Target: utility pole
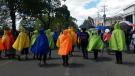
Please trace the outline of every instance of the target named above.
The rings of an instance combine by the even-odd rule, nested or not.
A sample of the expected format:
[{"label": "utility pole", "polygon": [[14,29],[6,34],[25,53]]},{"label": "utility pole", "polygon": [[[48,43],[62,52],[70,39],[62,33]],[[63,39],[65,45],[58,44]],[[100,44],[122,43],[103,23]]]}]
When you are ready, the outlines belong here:
[{"label": "utility pole", "polygon": [[99,25],[99,17],[100,15],[98,10],[97,15],[97,22]]},{"label": "utility pole", "polygon": [[105,27],[106,21],[106,6],[104,4],[103,9],[103,24]]}]

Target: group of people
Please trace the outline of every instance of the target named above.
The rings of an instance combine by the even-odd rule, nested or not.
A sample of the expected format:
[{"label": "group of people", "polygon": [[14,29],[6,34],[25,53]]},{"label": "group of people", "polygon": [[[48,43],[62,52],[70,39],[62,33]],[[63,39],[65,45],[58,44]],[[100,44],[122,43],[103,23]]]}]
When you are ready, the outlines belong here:
[{"label": "group of people", "polygon": [[[84,28],[82,28],[82,33],[81,31],[79,35],[78,33],[78,36],[80,40],[80,44],[82,48],[83,56],[86,60],[88,57],[88,52],[93,52],[94,56],[94,59],[97,60],[98,60],[98,52],[103,51],[105,47],[106,48],[110,48],[106,50],[109,52],[110,51],[115,53],[116,59],[116,63],[118,64],[122,64],[122,52],[126,50],[129,51],[127,46],[126,37],[126,32],[121,29],[120,24],[118,21],[114,26],[114,28],[111,32],[109,29],[107,29],[103,32],[100,31],[102,30],[97,30],[94,28],[95,29],[90,29],[86,31],[86,29]],[[133,36],[134,38],[134,35]]]},{"label": "group of people", "polygon": [[[61,56],[61,57],[63,61],[63,66],[67,66],[69,65],[68,61],[70,56],[73,56],[74,48],[77,45],[78,48],[82,50],[82,56],[84,59],[88,59],[88,53],[91,52],[94,54],[94,59],[97,60],[98,60],[98,52],[102,51],[105,48],[110,48],[110,50],[115,52],[116,58],[116,63],[121,64],[122,64],[122,52],[126,50],[126,39],[125,32],[122,30],[121,30],[119,22],[118,22],[114,25],[114,29],[112,32],[108,29],[107,28],[103,34],[100,30],[97,30],[94,28],[87,30],[86,28],[82,28],[80,31],[79,29],[75,31],[73,27],[70,27],[65,29],[61,32],[60,33],[56,32],[51,33],[51,29],[49,29],[45,30],[43,26],[39,26],[41,27],[37,30],[33,31],[32,36],[29,36],[26,29],[22,26],[20,26],[18,36],[16,37],[13,36],[10,29],[9,28],[5,28],[4,30],[4,34],[2,36],[1,34],[0,43],[0,55],[1,53],[1,52],[5,52],[5,56],[6,56],[10,58],[17,56],[18,60],[21,60],[21,55],[24,54],[25,54],[25,59],[28,59],[28,55],[30,51],[32,52],[33,56],[33,58],[39,60],[39,64],[46,64],[47,57],[48,58],[52,58],[51,54],[51,50],[57,47],[58,51],[58,55]],[[135,38],[135,34],[133,34],[133,38]],[[132,42],[135,43],[135,40]],[[12,50],[14,49],[15,51]]]}]

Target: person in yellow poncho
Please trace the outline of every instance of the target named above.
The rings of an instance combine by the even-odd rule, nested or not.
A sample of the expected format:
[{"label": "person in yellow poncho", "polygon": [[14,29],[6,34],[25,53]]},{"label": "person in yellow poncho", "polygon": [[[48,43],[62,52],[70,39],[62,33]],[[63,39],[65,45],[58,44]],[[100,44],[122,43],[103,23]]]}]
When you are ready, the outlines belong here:
[{"label": "person in yellow poncho", "polygon": [[74,51],[74,49],[77,39],[77,35],[74,31],[73,27],[69,27],[68,29],[70,37],[71,37],[72,41],[72,47],[70,55],[71,54],[72,56],[72,52]]},{"label": "person in yellow poncho", "polygon": [[59,49],[60,46],[60,37],[61,37],[63,33],[61,32],[60,31],[60,35],[59,35],[57,40],[56,45]]},{"label": "person in yellow poncho", "polygon": [[64,66],[68,66],[68,56],[70,52],[71,47],[72,48],[71,44],[72,40],[69,36],[68,34],[68,30],[67,29],[65,30],[64,31],[62,35],[60,35],[59,40],[60,45],[59,43],[59,48],[58,55],[60,55],[61,56],[63,60],[63,64]]},{"label": "person in yellow poncho", "polygon": [[80,49],[80,36],[81,30],[79,29],[78,28],[76,32],[77,36],[77,42],[76,40],[77,44],[78,49]]},{"label": "person in yellow poncho", "polygon": [[28,49],[30,44],[29,41],[30,43],[29,37],[26,33],[25,28],[22,26],[20,26],[19,29],[20,32],[18,36],[13,45],[13,47],[16,51],[18,54],[18,60],[20,60],[20,57],[21,53],[25,53],[26,55],[25,58],[27,59],[27,54],[26,53],[28,53]]}]

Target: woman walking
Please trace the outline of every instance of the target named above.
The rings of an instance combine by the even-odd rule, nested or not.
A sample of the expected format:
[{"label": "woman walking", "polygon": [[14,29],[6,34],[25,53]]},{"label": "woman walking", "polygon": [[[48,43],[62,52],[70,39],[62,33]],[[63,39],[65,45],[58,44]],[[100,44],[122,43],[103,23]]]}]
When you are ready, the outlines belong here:
[{"label": "woman walking", "polygon": [[112,34],[109,45],[111,49],[111,50],[115,52],[116,60],[117,65],[118,64],[122,64],[122,53],[125,49],[126,48],[125,45],[126,47],[125,35],[123,31],[121,30],[120,26],[121,25],[117,22],[114,27],[114,29],[112,33]]},{"label": "woman walking", "polygon": [[60,35],[58,40],[59,46],[58,44],[59,48],[58,55],[60,55],[62,57],[63,61],[63,66],[68,66],[69,65],[68,60],[69,59],[68,56],[71,50],[72,46],[72,40],[69,36],[67,28],[66,30],[64,30],[62,35]]}]

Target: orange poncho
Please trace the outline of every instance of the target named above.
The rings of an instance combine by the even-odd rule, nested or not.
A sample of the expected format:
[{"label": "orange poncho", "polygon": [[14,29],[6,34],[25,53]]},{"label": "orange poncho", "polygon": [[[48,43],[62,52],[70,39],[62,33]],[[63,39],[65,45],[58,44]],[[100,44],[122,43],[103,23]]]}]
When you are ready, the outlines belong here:
[{"label": "orange poncho", "polygon": [[68,34],[68,30],[64,30],[63,34],[59,37],[60,47],[59,48],[58,55],[62,56],[63,55],[68,55],[71,49],[72,49],[72,44],[71,46],[72,40],[69,36]]},{"label": "orange poncho", "polygon": [[5,52],[6,51],[11,49],[14,42],[14,40],[13,36],[10,31],[6,31],[2,38],[2,40],[4,47]]},{"label": "orange poncho", "polygon": [[73,29],[68,29],[70,35],[72,39],[73,44],[75,44],[77,40],[77,36],[75,32],[74,33]]}]

